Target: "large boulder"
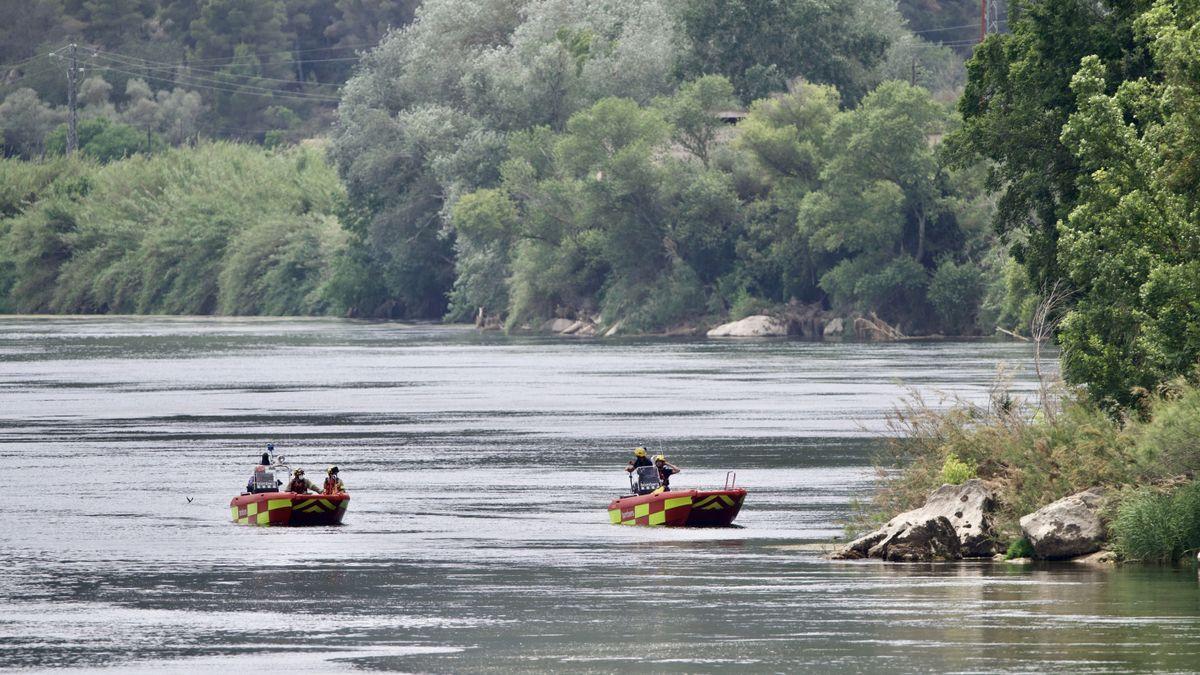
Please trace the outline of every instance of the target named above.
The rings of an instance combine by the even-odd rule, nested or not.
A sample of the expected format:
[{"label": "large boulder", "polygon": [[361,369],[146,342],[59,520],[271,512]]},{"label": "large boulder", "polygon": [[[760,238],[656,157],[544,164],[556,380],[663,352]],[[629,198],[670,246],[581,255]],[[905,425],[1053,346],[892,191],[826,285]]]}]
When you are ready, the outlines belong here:
[{"label": "large boulder", "polygon": [[572,327],[577,322],[563,318],[557,318],[555,319],[548,320],[540,326],[540,331],[547,332],[560,333]]},{"label": "large boulder", "polygon": [[740,320],[720,325],[706,332],[708,337],[766,337],[787,336],[789,332],[787,323],[777,318],[765,315],[753,315]]},{"label": "large boulder", "polygon": [[944,485],[930,493],[924,506],[898,515],[878,530],[853,541],[833,556],[839,559],[850,559],[873,557],[894,561],[911,561],[990,556],[996,551],[992,520],[995,503],[994,494],[978,479],[972,479],[961,485]]},{"label": "large boulder", "polygon": [[1106,524],[1101,516],[1106,502],[1103,488],[1092,489],[1063,498],[1021,518],[1019,522],[1025,537],[1029,540],[1037,557],[1045,559],[1058,559],[1076,557],[1100,550],[1106,539]]},{"label": "large boulder", "polygon": [[822,333],[825,338],[841,338],[845,332],[844,321],[841,317],[835,317],[824,325]]}]

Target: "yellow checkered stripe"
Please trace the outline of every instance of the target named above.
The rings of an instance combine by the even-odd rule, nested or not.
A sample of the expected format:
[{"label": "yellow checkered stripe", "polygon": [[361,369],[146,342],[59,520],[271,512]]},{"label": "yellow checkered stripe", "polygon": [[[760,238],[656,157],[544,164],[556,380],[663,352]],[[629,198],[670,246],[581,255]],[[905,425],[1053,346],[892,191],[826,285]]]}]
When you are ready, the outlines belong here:
[{"label": "yellow checkered stripe", "polygon": [[293,506],[293,511],[308,513],[320,513],[337,510],[341,508],[345,509],[348,504],[348,500],[343,500],[336,505],[328,499],[318,498],[308,499]]},{"label": "yellow checkered stripe", "polygon": [[728,495],[711,495],[696,502],[693,506],[694,509],[707,510],[721,510],[727,507],[733,507],[735,503],[734,499]]},{"label": "yellow checkered stripe", "polygon": [[238,506],[231,506],[232,519],[238,524],[247,525],[261,525],[266,526],[270,525],[270,512],[279,509],[292,508],[292,499],[268,499],[265,505],[261,502],[252,502],[246,505],[246,515],[241,517]]},{"label": "yellow checkered stripe", "polygon": [[660,501],[638,504],[634,506],[632,518],[622,519],[622,509],[609,509],[610,519],[611,524],[632,525],[645,525],[656,526],[665,524],[667,517],[667,512],[673,509],[690,505],[693,500],[690,496],[675,497]]}]

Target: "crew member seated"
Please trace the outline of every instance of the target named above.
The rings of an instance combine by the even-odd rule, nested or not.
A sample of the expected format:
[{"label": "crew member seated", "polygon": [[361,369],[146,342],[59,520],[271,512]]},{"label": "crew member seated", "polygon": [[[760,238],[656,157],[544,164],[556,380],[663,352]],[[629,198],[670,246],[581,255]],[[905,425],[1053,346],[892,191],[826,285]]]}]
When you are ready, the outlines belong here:
[{"label": "crew member seated", "polygon": [[344,485],[339,476],[339,468],[336,466],[332,466],[327,469],[327,475],[324,482],[323,494],[341,494],[346,492]]},{"label": "crew member seated", "polygon": [[307,494],[310,490],[314,493],[319,493],[320,489],[315,484],[304,477],[304,470],[298,468],[293,473],[293,475],[285,491],[300,494]]},{"label": "crew member seated", "polygon": [[653,465],[647,455],[647,450],[643,447],[638,447],[633,450],[635,457],[628,464],[625,470],[628,474],[640,467]]}]

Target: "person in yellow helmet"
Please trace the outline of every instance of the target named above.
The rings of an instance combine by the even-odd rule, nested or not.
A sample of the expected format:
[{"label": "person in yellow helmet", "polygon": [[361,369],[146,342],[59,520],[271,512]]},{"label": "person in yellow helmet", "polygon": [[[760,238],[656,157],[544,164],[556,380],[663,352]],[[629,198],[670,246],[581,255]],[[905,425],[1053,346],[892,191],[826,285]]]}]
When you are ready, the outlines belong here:
[{"label": "person in yellow helmet", "polygon": [[634,449],[634,457],[627,465],[626,469],[627,473],[631,473],[640,467],[653,465],[649,458],[645,448],[640,446]]},{"label": "person in yellow helmet", "polygon": [[344,485],[339,476],[339,468],[336,466],[332,466],[327,469],[327,475],[324,482],[323,494],[340,494],[346,492]]},{"label": "person in yellow helmet", "polygon": [[312,482],[304,477],[304,470],[299,468],[293,472],[291,480],[287,486],[286,491],[298,494],[307,494],[310,489],[314,493],[319,493],[320,489]]},{"label": "person in yellow helmet", "polygon": [[682,472],[677,466],[667,462],[664,455],[660,454],[654,458],[654,464],[658,469],[660,480],[664,491],[670,491],[669,482],[671,476]]}]

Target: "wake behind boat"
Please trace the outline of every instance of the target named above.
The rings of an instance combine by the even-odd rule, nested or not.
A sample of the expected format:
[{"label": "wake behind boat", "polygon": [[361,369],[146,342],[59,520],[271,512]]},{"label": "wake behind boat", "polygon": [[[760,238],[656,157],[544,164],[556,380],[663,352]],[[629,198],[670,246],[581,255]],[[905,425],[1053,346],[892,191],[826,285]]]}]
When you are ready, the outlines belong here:
[{"label": "wake behind boat", "polygon": [[732,472],[727,473],[724,488],[719,490],[689,490],[669,491],[664,489],[657,468],[651,465],[634,468],[630,475],[632,495],[619,497],[611,502],[608,508],[611,524],[680,527],[729,527],[738,514],[747,493],[745,489],[735,487],[736,475]]}]

